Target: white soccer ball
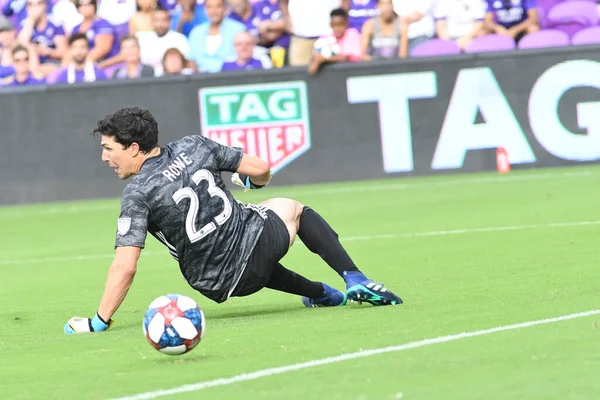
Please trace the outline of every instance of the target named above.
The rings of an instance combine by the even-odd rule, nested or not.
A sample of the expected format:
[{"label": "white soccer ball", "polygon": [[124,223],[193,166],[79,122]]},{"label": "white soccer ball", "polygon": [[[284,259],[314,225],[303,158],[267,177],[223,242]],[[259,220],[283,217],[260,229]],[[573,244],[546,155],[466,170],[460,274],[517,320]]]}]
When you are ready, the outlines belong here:
[{"label": "white soccer ball", "polygon": [[205,320],[204,315],[195,301],[184,295],[170,294],[159,297],[152,302],[146,312],[143,323],[143,331],[148,342],[157,350],[167,355],[178,355],[186,353],[195,348],[200,341],[205,331]]},{"label": "white soccer ball", "polygon": [[334,36],[330,36],[317,39],[314,45],[314,50],[322,55],[327,58],[340,54],[340,47],[336,40]]}]

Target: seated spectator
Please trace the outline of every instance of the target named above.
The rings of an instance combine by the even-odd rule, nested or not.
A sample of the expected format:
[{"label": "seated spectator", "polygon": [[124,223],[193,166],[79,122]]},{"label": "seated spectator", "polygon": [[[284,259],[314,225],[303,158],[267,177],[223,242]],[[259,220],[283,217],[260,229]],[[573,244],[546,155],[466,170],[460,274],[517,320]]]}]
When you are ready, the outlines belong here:
[{"label": "seated spectator", "polygon": [[28,16],[22,21],[20,30],[17,40],[21,43],[31,43],[35,48],[41,64],[41,72],[45,75],[58,68],[60,63],[67,51],[67,41],[64,30],[61,26],[57,26],[50,21],[47,12],[47,5],[46,0],[27,0],[27,6]]},{"label": "seated spectator", "polygon": [[535,32],[540,29],[538,13],[536,7],[535,0],[513,0],[509,1],[491,0],[487,0],[487,11],[484,22],[484,34],[501,34],[514,38],[517,43],[521,38],[527,34]]},{"label": "seated spectator", "polygon": [[231,8],[231,11],[228,16],[232,19],[244,25],[247,31],[258,40],[259,34],[258,24],[260,23],[259,10],[255,5],[250,4],[249,0],[229,0],[228,2]]},{"label": "seated spectator", "polygon": [[[2,11],[2,15],[6,17],[15,17],[17,21],[17,25],[20,26],[21,22],[27,17],[27,0],[8,0],[5,2],[0,2],[3,3]],[[49,12],[52,10],[53,2],[48,4],[49,8]]]},{"label": "seated spectator", "polygon": [[380,12],[378,16],[367,21],[363,26],[361,34],[361,50],[362,60],[403,58],[407,57],[409,44],[408,35],[408,24],[395,14],[393,7],[392,0],[378,0],[377,5]]},{"label": "seated spectator", "polygon": [[113,78],[118,79],[135,79],[145,77],[154,77],[155,73],[153,67],[141,63],[139,42],[134,35],[127,35],[121,41],[121,54],[126,65],[114,71]]},{"label": "seated spectator", "polygon": [[101,0],[98,7],[98,16],[106,21],[113,26],[117,35],[117,39],[121,39],[130,33],[129,28],[129,22],[137,12],[137,5],[136,0]]},{"label": "seated spectator", "polygon": [[433,17],[433,0],[404,0],[396,3],[396,12],[408,25],[408,36],[409,42],[408,49],[409,53],[418,45],[432,39],[435,33],[435,25]]},{"label": "seated spectator", "polygon": [[209,21],[202,24],[194,28],[190,34],[189,38],[189,42],[191,50],[191,58],[202,72],[219,72],[225,60],[236,58],[235,50],[233,44],[234,38],[237,33],[245,29],[244,25],[225,16],[225,0],[205,0],[206,13]]},{"label": "seated spectator", "polygon": [[366,21],[378,15],[377,0],[342,0],[343,8],[348,12],[349,20],[349,26],[361,31],[363,26]]},{"label": "seated spectator", "polygon": [[163,58],[162,73],[163,76],[184,75],[190,75],[194,73],[194,71],[192,68],[185,66],[189,64],[188,63],[184,56],[178,49],[174,48],[169,48],[165,53]]},{"label": "seated spectator", "polygon": [[179,3],[172,13],[171,24],[171,30],[181,33],[187,37],[188,37],[192,29],[200,25],[208,20],[206,14],[204,5],[198,5],[195,0],[179,0]]},{"label": "seated spectator", "polygon": [[317,73],[321,66],[326,63],[346,62],[349,61],[353,62],[361,60],[361,36],[357,29],[349,27],[348,16],[347,12],[341,8],[331,10],[330,17],[330,25],[333,33],[320,36],[323,39],[333,38],[339,47],[339,54],[327,57],[314,50],[312,59],[308,69],[309,74],[313,75]]},{"label": "seated spectator", "polygon": [[84,18],[83,22],[72,29],[72,34],[80,33],[85,35],[89,41],[89,52],[88,56],[91,61],[95,63],[117,55],[119,52],[119,45],[114,27],[104,20],[97,16],[97,0],[75,0],[79,12]]},{"label": "seated spectator", "polygon": [[152,31],[152,23],[153,13],[157,6],[156,0],[137,0],[137,13],[133,16],[129,22],[129,34],[136,34],[139,32]]},{"label": "seated spectator", "polygon": [[177,49],[183,54],[184,58],[189,58],[190,54],[190,46],[185,36],[181,33],[170,30],[171,22],[171,18],[168,11],[158,7],[154,12],[153,17],[153,32],[141,32],[137,34],[141,51],[141,59],[142,63],[154,67],[156,77],[162,75],[162,67],[164,55],[168,49],[173,48]]},{"label": "seated spectator", "polygon": [[18,44],[12,51],[12,55],[14,70],[14,74],[2,79],[1,87],[10,87],[30,85],[44,84],[46,83],[43,75],[32,72],[30,68],[29,52],[27,48]]},{"label": "seated spectator", "polygon": [[434,14],[436,21],[437,35],[439,39],[454,40],[460,48],[464,50],[471,41],[476,37],[481,35],[483,26],[483,19],[485,15],[485,3],[481,0],[438,0]]},{"label": "seated spectator", "polygon": [[330,29],[330,20],[329,15],[331,11],[340,6],[340,0],[281,0],[280,4],[288,30],[292,35],[290,40],[289,53],[289,66],[307,66],[311,61],[315,42],[320,36],[328,33]]},{"label": "seated spectator", "polygon": [[104,72],[98,67],[94,63],[89,56],[91,52],[89,42],[87,36],[82,33],[74,33],[69,39],[69,43],[70,63],[67,68],[63,68],[58,74],[55,83],[66,83],[71,84],[81,82],[93,82],[107,79]]},{"label": "seated spectator", "polygon": [[285,49],[289,49],[290,40],[290,36],[287,31],[286,21],[279,6],[279,0],[260,0],[251,5],[259,10],[258,16],[260,22],[258,22],[259,38],[259,44],[267,48],[278,47]]},{"label": "seated spectator", "polygon": [[256,38],[246,31],[241,31],[234,37],[234,45],[237,56],[237,60],[223,63],[221,71],[249,70],[258,69],[270,69],[272,66],[268,57],[259,59],[257,58],[253,58],[254,50],[256,43]]},{"label": "seated spectator", "polygon": [[[17,39],[17,33],[10,19],[0,15],[0,79],[14,73],[12,54],[12,49],[18,44]],[[30,71],[38,71],[39,67],[39,58],[34,48],[31,44],[27,43],[22,46],[28,49],[29,53],[30,66],[29,67]]]}]

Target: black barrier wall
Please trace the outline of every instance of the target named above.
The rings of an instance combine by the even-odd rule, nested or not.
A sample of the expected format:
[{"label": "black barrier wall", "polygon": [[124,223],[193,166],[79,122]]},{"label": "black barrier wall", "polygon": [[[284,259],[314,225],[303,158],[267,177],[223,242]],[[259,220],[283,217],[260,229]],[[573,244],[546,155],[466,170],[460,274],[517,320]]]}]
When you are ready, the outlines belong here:
[{"label": "black barrier wall", "polygon": [[105,114],[123,106],[136,105],[150,109],[158,119],[162,143],[200,132],[223,143],[239,146],[268,160],[276,174],[272,184],[296,184],[486,170],[495,168],[495,148],[504,147],[514,167],[547,167],[599,161],[600,156],[600,55],[596,46],[544,51],[450,57],[363,64],[328,66],[317,77],[308,77],[303,69],[167,78],[129,82],[88,84],[83,86],[30,88],[12,92],[0,91],[0,204],[20,203],[118,196],[124,185],[100,159],[100,144],[89,136],[96,121]]}]

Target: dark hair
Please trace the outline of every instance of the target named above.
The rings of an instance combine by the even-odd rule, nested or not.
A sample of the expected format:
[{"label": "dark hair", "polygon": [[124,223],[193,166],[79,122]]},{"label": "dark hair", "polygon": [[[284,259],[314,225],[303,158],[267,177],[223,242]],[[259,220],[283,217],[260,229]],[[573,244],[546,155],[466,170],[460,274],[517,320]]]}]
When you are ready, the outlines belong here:
[{"label": "dark hair", "polygon": [[116,142],[128,148],[134,143],[138,144],[142,152],[146,153],[157,147],[158,143],[158,125],[151,113],[147,110],[136,107],[126,107],[105,116],[97,122],[97,126],[91,134],[95,137],[99,135],[114,137]]},{"label": "dark hair", "polygon": [[170,17],[170,11],[165,8],[164,8],[159,2],[155,8],[154,8],[153,12],[159,12],[157,11],[163,12],[168,12]]},{"label": "dark hair", "polygon": [[121,38],[120,43],[121,47],[125,41],[130,40],[134,41],[137,45],[139,48],[139,42],[138,38],[135,35],[129,34]]},{"label": "dark hair", "polygon": [[341,17],[345,19],[348,19],[348,13],[342,8],[335,8],[337,9],[333,9],[330,13],[330,17],[332,18],[338,16],[336,17]]},{"label": "dark hair", "polygon": [[11,54],[13,56],[19,52],[26,52],[29,57],[29,52],[28,48],[27,48],[22,45],[17,45],[12,49]]},{"label": "dark hair", "polygon": [[87,34],[79,33],[73,33],[69,38],[68,43],[70,47],[74,42],[81,40],[85,40],[89,47],[89,41],[86,35]]}]

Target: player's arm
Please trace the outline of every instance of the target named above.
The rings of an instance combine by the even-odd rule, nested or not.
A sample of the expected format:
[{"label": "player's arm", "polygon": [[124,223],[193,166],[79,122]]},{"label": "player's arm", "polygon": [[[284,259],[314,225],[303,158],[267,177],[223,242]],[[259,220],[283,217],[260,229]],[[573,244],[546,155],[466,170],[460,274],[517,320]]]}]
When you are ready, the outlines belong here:
[{"label": "player's arm", "polygon": [[260,189],[269,183],[271,178],[270,166],[267,162],[257,157],[246,154],[243,154],[241,161],[236,171],[232,176],[232,182],[237,185],[243,187],[247,191],[251,189]]},{"label": "player's arm", "polygon": [[125,298],[133,281],[137,268],[137,262],[141,253],[141,249],[137,247],[129,246],[125,247],[117,247],[115,257],[110,267],[107,278],[103,295],[98,310],[98,316],[105,321],[109,321],[120,306]]}]

